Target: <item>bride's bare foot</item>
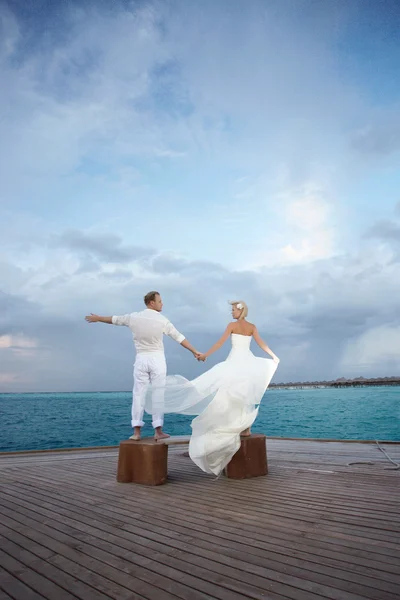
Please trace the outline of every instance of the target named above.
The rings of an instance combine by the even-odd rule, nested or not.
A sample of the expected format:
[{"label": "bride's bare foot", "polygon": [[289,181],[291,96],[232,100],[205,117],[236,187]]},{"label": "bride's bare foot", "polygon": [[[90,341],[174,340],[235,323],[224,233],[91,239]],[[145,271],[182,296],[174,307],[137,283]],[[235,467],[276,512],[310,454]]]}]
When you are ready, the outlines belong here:
[{"label": "bride's bare foot", "polygon": [[251,435],[251,432],[250,428],[249,428],[245,429],[245,430],[241,432],[241,436],[246,437],[247,437]]},{"label": "bride's bare foot", "polygon": [[163,432],[161,427],[155,429],[154,438],[156,441],[169,438],[170,436],[170,435]]}]

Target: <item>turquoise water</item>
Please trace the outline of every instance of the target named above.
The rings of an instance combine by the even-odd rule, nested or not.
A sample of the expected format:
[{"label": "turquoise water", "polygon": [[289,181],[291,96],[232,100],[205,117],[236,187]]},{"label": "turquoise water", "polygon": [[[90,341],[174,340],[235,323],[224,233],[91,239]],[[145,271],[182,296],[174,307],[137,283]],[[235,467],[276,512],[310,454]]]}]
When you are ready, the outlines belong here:
[{"label": "turquoise water", "polygon": [[[130,421],[131,392],[104,392],[93,393],[0,394],[0,451],[115,445],[131,434]],[[261,405],[258,418],[253,427],[253,432],[262,432],[270,436],[348,439],[372,439],[400,441],[400,387],[366,387],[343,389],[314,389],[300,390],[292,389],[268,390]],[[165,430],[174,435],[190,435],[190,417],[175,415],[165,415]],[[150,435],[152,430],[149,424],[150,418],[146,416],[146,426],[142,434]]]}]

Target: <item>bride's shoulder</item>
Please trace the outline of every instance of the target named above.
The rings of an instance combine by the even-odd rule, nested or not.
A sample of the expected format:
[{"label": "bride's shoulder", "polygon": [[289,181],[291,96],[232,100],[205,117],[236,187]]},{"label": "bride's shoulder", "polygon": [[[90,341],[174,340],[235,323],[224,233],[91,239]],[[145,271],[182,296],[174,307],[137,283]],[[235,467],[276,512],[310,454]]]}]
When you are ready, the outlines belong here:
[{"label": "bride's shoulder", "polygon": [[252,323],[248,322],[248,335],[249,335],[253,336],[254,334],[257,330],[256,326]]}]

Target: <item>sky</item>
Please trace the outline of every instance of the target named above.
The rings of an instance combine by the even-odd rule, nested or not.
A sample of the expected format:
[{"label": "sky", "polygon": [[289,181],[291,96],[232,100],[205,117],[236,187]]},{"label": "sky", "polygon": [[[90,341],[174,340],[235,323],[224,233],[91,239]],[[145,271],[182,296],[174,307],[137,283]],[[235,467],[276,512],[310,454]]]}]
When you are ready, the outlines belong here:
[{"label": "sky", "polygon": [[[142,310],[144,294],[154,288],[162,293],[165,314],[200,351],[204,352],[220,337],[230,319],[229,300],[246,300],[250,319],[281,361],[274,382],[400,375],[400,46],[398,42],[400,7],[398,0],[330,2],[311,0],[180,0],[148,1],[0,0],[0,392],[130,390],[132,383],[133,345],[130,330],[83,321],[86,314],[114,315]],[[202,365],[175,342],[165,341],[169,372],[194,377],[228,355],[228,344]]]}]

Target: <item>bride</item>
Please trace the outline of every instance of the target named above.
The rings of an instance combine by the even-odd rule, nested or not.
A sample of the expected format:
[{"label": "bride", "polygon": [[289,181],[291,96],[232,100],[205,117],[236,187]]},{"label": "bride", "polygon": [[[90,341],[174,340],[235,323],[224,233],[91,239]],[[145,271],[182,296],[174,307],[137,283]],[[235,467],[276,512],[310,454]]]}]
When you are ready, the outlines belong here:
[{"label": "bride", "polygon": [[[204,472],[219,475],[240,447],[240,436],[250,436],[250,428],[258,414],[258,406],[276,370],[279,360],[259,335],[256,326],[246,320],[248,309],[244,301],[231,302],[233,322],[229,324],[221,338],[205,353],[197,355],[198,360],[205,360],[231,338],[232,348],[227,360],[216,365],[195,379],[190,381],[180,376],[167,376],[164,390],[164,412],[192,415],[199,415],[191,422],[192,434],[189,446],[189,456]],[[249,348],[252,338],[267,353],[271,356],[272,360],[255,357]],[[155,389],[152,385],[146,397],[146,412],[151,412],[151,398],[162,397],[154,393]]]}]

